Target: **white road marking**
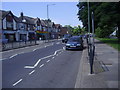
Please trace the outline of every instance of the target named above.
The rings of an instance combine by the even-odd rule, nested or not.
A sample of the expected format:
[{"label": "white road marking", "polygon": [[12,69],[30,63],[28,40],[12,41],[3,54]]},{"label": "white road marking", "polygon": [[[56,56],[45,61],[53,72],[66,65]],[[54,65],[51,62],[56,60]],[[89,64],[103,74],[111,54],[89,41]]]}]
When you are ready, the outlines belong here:
[{"label": "white road marking", "polygon": [[19,80],[15,83],[12,85],[15,86],[23,80],[21,79]]},{"label": "white road marking", "polygon": [[30,72],[29,75],[33,74],[35,71],[36,70],[34,70]]},{"label": "white road marking", "polygon": [[18,55],[19,54],[15,54],[11,56],[9,57],[12,58]]},{"label": "white road marking", "polygon": [[23,54],[25,52],[22,52],[18,54]]},{"label": "white road marking", "polygon": [[46,59],[50,57],[55,56],[57,53],[58,52],[64,49],[58,49],[60,50],[56,50],[53,55],[50,55],[42,58],[38,60],[34,66],[26,66],[23,68],[30,68],[28,69],[33,68],[37,67],[37,66],[41,60]]},{"label": "white road marking", "polygon": [[44,64],[43,64],[39,66],[41,67],[40,68],[44,66]]},{"label": "white road marking", "polygon": [[40,59],[45,59],[53,56],[55,55],[51,55],[47,56]]},{"label": "white road marking", "polygon": [[35,67],[33,66],[26,66],[23,68],[26,68],[31,69]]},{"label": "white road marking", "polygon": [[29,68],[30,69],[34,68],[38,65],[41,60],[42,59],[39,59],[34,66],[26,66],[23,68]]},{"label": "white road marking", "polygon": [[41,60],[40,58],[34,66],[35,67],[38,65]]},{"label": "white road marking", "polygon": [[2,61],[8,58],[2,58],[4,59],[0,59],[0,61]]},{"label": "white road marking", "polygon": [[50,60],[46,61],[49,62],[50,62]]},{"label": "white road marking", "polygon": [[55,43],[58,44],[60,44],[60,42]]},{"label": "white road marking", "polygon": [[52,57],[53,60],[55,57]]},{"label": "white road marking", "polygon": [[38,50],[36,49],[32,50],[34,51]]},{"label": "white road marking", "polygon": [[65,47],[63,47],[63,50],[65,50]]},{"label": "white road marking", "polygon": [[45,47],[52,46],[50,45],[46,45]]}]

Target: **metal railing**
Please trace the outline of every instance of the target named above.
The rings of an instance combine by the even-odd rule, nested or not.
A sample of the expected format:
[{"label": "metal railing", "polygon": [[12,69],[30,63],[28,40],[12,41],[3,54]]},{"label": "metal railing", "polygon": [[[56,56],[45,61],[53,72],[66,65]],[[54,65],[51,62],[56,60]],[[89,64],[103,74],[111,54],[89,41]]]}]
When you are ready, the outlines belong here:
[{"label": "metal railing", "polygon": [[36,40],[32,41],[29,41],[17,42],[6,43],[4,44],[3,42],[1,51],[9,50],[12,49],[24,47],[29,46],[36,45],[36,43],[37,45]]}]

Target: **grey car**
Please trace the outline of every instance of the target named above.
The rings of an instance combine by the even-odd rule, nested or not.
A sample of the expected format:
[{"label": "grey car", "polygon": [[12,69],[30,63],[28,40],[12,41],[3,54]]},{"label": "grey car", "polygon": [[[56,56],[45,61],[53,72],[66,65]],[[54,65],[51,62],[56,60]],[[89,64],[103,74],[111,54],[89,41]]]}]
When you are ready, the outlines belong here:
[{"label": "grey car", "polygon": [[74,36],[70,38],[69,38],[68,42],[66,44],[66,50],[70,49],[71,50],[82,50],[84,46],[83,45],[83,40],[78,36]]}]

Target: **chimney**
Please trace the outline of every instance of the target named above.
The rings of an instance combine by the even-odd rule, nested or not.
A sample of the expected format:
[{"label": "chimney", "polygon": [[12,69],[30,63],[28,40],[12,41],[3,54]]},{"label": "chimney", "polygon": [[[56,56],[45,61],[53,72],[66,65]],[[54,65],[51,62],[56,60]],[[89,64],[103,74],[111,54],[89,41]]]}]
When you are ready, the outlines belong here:
[{"label": "chimney", "polygon": [[23,21],[23,12],[21,12],[21,17]]}]

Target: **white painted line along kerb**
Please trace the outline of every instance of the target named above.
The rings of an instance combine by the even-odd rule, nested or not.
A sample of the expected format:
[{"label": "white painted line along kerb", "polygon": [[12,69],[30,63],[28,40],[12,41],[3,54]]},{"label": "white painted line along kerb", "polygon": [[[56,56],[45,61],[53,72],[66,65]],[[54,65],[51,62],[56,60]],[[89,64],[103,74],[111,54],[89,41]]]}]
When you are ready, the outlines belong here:
[{"label": "white painted line along kerb", "polygon": [[19,54],[15,54],[10,57],[11,58],[12,58],[18,55]]},{"label": "white painted line along kerb", "polygon": [[36,70],[34,70],[30,72],[29,75],[33,74],[35,71]]},{"label": "white painted line along kerb", "polygon": [[23,80],[21,79],[19,80],[15,83],[12,85],[15,86]]},{"label": "white painted line along kerb", "polygon": [[39,66],[41,67],[40,68],[44,66],[44,64],[43,64]]}]

